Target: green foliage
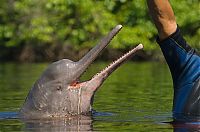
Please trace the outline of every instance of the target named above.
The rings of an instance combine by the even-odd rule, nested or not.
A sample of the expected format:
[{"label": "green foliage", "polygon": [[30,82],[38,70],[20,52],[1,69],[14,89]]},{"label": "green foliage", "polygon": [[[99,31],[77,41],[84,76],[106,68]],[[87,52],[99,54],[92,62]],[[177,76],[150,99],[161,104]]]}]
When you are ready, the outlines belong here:
[{"label": "green foliage", "polygon": [[[7,49],[15,47],[23,47],[26,45],[32,45],[32,47],[40,47],[44,45],[73,45],[74,48],[79,49],[85,47],[91,47],[95,45],[99,38],[106,34],[111,28],[118,24],[122,24],[124,27],[118,36],[112,41],[111,47],[119,49],[125,48],[129,48],[139,43],[144,43],[145,49],[152,52],[159,47],[151,44],[155,42],[156,30],[154,26],[151,22],[147,10],[146,1],[136,0],[132,1],[128,0],[118,0],[114,1],[110,0],[99,1],[85,0],[34,0],[17,0],[19,1],[10,0],[6,1],[1,1],[0,12],[0,45]],[[199,0],[173,0],[171,2],[175,12],[177,20],[187,40],[196,48],[200,49],[200,17],[198,17],[200,13],[199,9],[200,5]]]}]

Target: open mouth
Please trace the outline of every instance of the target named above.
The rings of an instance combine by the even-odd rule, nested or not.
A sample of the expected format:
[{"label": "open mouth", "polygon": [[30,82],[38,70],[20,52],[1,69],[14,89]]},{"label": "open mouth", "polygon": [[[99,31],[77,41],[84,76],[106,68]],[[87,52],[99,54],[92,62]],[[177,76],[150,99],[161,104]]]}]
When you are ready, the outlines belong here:
[{"label": "open mouth", "polygon": [[136,52],[142,49],[143,49],[143,45],[141,44],[138,45],[134,48],[130,50],[123,55],[121,57],[114,61],[101,71],[94,76],[93,77],[92,79],[97,77],[100,76],[104,77],[105,80],[113,71],[114,71],[122,64],[131,57],[136,54]]},{"label": "open mouth", "polygon": [[82,84],[83,86],[85,82],[91,81],[96,79],[100,79],[104,81],[110,74],[114,71],[122,64],[131,57],[137,53],[137,51],[141,50],[142,48],[143,50],[143,46],[144,45],[140,44],[138,45],[134,48],[127,52],[118,59],[114,61],[102,70],[93,76],[92,79],[91,79],[87,81],[79,82],[80,81],[75,81],[70,84],[70,88],[80,88]]}]

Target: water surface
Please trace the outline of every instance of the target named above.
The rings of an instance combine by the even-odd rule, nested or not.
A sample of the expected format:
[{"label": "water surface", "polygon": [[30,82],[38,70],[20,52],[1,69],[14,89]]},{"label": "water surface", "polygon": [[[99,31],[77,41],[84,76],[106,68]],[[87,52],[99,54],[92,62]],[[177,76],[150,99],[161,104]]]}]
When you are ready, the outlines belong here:
[{"label": "water surface", "polygon": [[[183,126],[177,128],[173,128],[173,126],[166,122],[172,121],[172,115],[171,111],[173,94],[172,87],[172,82],[169,71],[165,63],[151,62],[147,62],[137,63],[129,62],[123,65],[108,78],[96,94],[95,96],[94,107],[95,111],[92,117],[87,117],[81,116],[68,119],[44,120],[23,121],[17,118],[17,113],[24,101],[28,92],[35,81],[46,67],[49,64],[43,63],[28,64],[6,63],[0,64],[0,131],[70,131],[88,130],[101,131],[135,131],[170,132],[182,128],[186,130],[191,128],[186,128]],[[98,62],[93,64],[82,77],[82,80],[90,79],[94,74],[104,68],[109,63],[103,62]]]}]

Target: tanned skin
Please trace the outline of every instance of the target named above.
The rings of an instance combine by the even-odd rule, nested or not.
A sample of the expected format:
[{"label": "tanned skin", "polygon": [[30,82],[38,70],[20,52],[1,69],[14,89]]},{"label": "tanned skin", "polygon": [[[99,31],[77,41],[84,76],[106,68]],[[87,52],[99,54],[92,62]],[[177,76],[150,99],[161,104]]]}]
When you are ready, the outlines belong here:
[{"label": "tanned skin", "polygon": [[147,0],[147,3],[150,15],[151,16],[156,27],[158,31],[158,33],[160,40],[162,40],[166,38],[176,31],[177,25],[175,18],[174,13],[171,6],[169,2],[169,0]]}]

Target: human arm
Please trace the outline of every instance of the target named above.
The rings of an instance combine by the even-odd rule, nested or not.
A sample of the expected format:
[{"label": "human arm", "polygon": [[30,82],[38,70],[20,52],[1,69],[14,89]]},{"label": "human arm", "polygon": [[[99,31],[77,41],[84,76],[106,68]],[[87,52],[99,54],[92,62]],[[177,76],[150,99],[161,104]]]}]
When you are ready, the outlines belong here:
[{"label": "human arm", "polygon": [[[159,38],[157,40],[168,65],[170,69],[173,81],[174,89],[173,111],[173,115],[174,119],[179,120],[193,118],[191,119],[198,118],[200,121],[200,58],[197,52],[192,48],[188,44],[183,37],[179,28],[177,25],[173,11],[170,5],[169,0],[147,0],[147,4],[149,9],[149,12],[158,31]],[[185,116],[190,116],[188,117]]]},{"label": "human arm", "polygon": [[156,27],[158,31],[159,39],[162,40],[166,38],[176,31],[177,26],[175,18],[174,13],[171,6],[169,2],[169,0],[147,0],[147,3],[150,15],[151,16]]}]

